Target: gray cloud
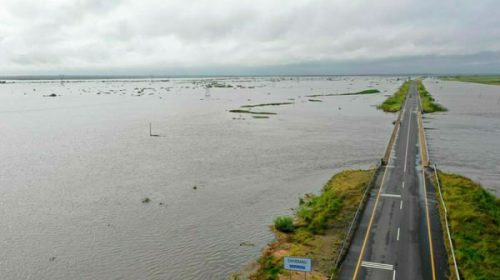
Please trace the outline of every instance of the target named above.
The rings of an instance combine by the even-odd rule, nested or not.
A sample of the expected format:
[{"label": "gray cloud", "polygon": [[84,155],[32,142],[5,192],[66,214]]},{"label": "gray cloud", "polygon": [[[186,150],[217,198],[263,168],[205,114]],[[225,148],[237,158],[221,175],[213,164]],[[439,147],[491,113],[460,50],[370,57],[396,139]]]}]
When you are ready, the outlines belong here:
[{"label": "gray cloud", "polygon": [[352,71],[361,73],[410,72],[489,72],[500,72],[500,32],[496,1],[453,1],[449,0],[393,1],[386,0],[372,1],[308,0],[288,1],[175,0],[111,1],[87,0],[73,1],[53,0],[47,1],[3,0],[0,10],[0,74],[115,73],[161,73],[230,74],[238,72],[279,73],[292,72],[299,74],[313,72],[317,74],[341,74]]}]

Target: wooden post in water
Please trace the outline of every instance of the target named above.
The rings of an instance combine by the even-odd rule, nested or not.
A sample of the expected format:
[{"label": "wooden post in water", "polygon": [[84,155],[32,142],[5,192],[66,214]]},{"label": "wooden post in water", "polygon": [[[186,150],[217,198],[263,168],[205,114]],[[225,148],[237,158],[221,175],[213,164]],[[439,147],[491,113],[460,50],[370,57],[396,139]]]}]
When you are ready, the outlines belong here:
[{"label": "wooden post in water", "polygon": [[149,124],[149,128],[150,136],[152,136],[152,134],[151,121]]}]

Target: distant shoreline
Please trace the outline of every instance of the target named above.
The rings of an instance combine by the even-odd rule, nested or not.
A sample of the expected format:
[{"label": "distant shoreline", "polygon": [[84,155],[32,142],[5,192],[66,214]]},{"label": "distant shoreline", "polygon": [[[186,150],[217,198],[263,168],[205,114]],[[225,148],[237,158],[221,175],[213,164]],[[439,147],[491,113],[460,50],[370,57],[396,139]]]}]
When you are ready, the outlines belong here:
[{"label": "distant shoreline", "polygon": [[[368,77],[372,76],[385,77],[398,77],[419,76],[442,77],[446,77],[446,75],[440,74],[418,73],[398,73],[388,74],[372,73],[370,74],[323,74],[319,75],[297,74],[278,74],[274,75],[264,74],[259,75],[243,74],[239,75],[235,74],[229,74],[221,75],[223,74],[207,75],[209,74],[192,75],[188,74],[184,75],[181,74],[177,75],[158,74],[140,75],[105,75],[91,74],[87,75],[69,74],[39,75],[0,75],[0,80],[9,80],[7,81],[17,80],[93,80],[100,79],[98,80],[129,79],[148,79],[146,80],[185,78],[233,78],[244,77],[248,78],[271,77],[316,77],[320,78],[333,77]],[[483,76],[498,76],[498,74],[480,74]],[[459,76],[470,76],[472,75],[457,75]],[[447,74],[454,76],[458,76],[451,74]]]}]

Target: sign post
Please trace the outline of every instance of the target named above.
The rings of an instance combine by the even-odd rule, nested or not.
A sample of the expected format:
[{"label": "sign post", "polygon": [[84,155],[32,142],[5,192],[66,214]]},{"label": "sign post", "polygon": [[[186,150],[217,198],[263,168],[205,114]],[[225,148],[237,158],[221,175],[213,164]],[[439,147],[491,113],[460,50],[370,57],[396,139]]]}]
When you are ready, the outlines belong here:
[{"label": "sign post", "polygon": [[[303,271],[305,276],[305,279],[307,279],[307,272],[311,272],[312,268],[311,259],[307,258],[291,257],[286,256],[285,258],[284,256],[284,269],[290,270],[293,271]],[[290,275],[290,280],[291,278],[291,273]]]}]

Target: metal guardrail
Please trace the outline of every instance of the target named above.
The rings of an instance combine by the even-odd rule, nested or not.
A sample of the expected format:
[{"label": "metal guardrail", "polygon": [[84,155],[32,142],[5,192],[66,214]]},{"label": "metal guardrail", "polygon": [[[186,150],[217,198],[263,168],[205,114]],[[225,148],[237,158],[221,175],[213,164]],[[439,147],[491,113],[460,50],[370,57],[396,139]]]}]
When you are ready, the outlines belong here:
[{"label": "metal guardrail", "polygon": [[352,239],[357,225],[361,216],[360,214],[363,210],[367,199],[367,195],[371,190],[376,183],[377,175],[382,165],[377,165],[370,181],[367,185],[360,202],[354,215],[352,220],[349,225],[347,232],[342,243],[342,246],[337,255],[333,264],[334,271],[332,273],[329,278],[330,280],[334,279],[335,271],[345,255]]},{"label": "metal guardrail", "polygon": [[460,277],[458,267],[456,260],[453,243],[451,237],[448,220],[448,213],[446,205],[444,201],[443,196],[441,190],[439,178],[437,174],[437,167],[435,163],[434,165],[434,172],[436,179],[437,184],[441,202],[442,205],[445,213],[444,217],[446,228],[448,239],[450,245],[450,249],[452,254],[452,258],[454,263],[456,278],[457,276],[457,280],[460,280]]}]

